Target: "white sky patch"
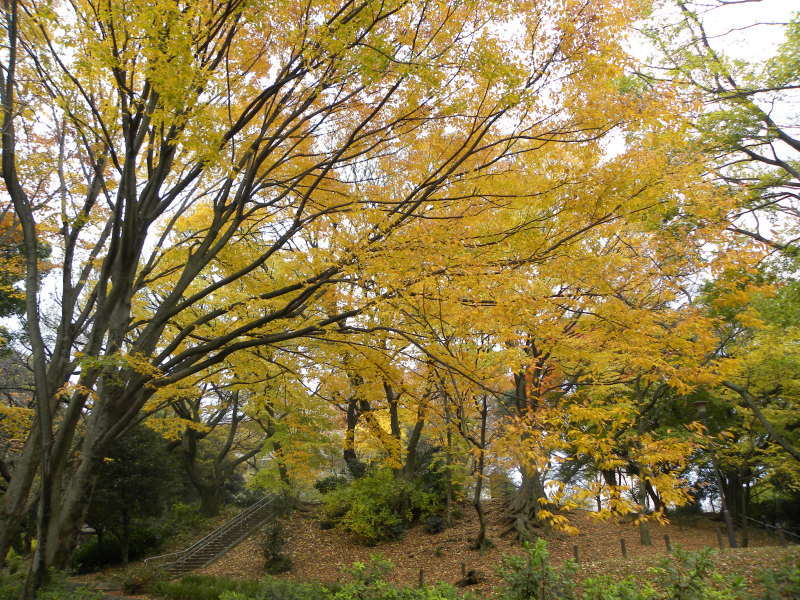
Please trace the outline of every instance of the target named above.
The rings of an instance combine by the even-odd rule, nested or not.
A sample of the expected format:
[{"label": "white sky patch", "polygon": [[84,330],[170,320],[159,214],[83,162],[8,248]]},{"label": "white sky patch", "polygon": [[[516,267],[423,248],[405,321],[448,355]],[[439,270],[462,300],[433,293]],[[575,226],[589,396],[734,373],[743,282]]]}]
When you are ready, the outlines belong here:
[{"label": "white sky patch", "polygon": [[703,12],[702,17],[712,44],[733,58],[754,62],[763,60],[775,53],[778,46],[784,39],[783,28],[788,21],[800,11],[800,0],[761,0],[759,1],[715,6]]}]

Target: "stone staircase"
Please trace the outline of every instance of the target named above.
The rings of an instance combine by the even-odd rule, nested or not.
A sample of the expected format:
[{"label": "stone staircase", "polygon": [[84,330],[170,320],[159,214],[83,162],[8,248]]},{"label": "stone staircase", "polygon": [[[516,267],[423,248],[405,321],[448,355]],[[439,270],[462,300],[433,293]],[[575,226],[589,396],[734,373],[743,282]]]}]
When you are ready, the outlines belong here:
[{"label": "stone staircase", "polygon": [[245,539],[259,527],[276,515],[276,497],[269,496],[263,498],[244,510],[221,526],[190,546],[180,551],[152,557],[145,559],[144,564],[149,567],[157,568],[173,576],[177,576],[192,570],[204,567],[218,558]]}]

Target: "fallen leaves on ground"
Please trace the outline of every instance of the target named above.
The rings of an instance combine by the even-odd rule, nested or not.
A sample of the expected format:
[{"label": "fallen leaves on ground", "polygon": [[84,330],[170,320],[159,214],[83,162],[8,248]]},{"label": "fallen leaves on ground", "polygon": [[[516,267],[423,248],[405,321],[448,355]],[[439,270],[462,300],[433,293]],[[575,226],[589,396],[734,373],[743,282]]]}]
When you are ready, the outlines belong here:
[{"label": "fallen leaves on ground", "polygon": [[[287,542],[285,552],[292,558],[293,570],[278,577],[294,580],[344,581],[348,578],[341,570],[356,561],[367,561],[372,554],[381,554],[396,566],[388,579],[398,584],[413,585],[418,582],[421,569],[426,583],[441,581],[454,583],[461,578],[462,568],[478,570],[486,576],[484,582],[469,589],[485,594],[500,583],[496,570],[503,554],[520,554],[520,546],[508,538],[500,537],[504,529],[500,504],[490,501],[486,507],[489,523],[489,536],[494,546],[482,552],[472,551],[470,547],[477,531],[477,519],[469,506],[462,509],[462,516],[453,527],[435,535],[424,533],[421,527],[413,527],[402,539],[370,548],[359,545],[337,530],[320,530],[313,512],[297,512],[285,522]],[[576,545],[580,558],[578,578],[604,574],[622,577],[644,575],[666,552],[664,535],[668,535],[672,546],[693,550],[718,546],[716,530],[721,524],[705,517],[675,519],[668,525],[650,524],[653,546],[641,546],[637,526],[616,520],[600,521],[579,510],[569,517],[581,529],[578,535],[542,531],[555,565],[573,557]],[[760,530],[750,530],[750,548],[725,550],[716,559],[722,573],[739,573],[750,577],[759,568],[784,564],[788,557],[797,555],[796,548],[780,548],[772,535]],[[239,578],[256,579],[264,575],[264,562],[256,534],[199,572],[207,574]],[[626,541],[628,559],[623,559],[620,538]]]}]

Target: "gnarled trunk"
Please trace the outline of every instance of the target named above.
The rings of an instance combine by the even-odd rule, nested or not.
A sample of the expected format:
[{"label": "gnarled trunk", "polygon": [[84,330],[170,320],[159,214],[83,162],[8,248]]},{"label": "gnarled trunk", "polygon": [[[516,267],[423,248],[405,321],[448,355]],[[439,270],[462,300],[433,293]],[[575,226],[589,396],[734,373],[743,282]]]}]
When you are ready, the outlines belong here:
[{"label": "gnarled trunk", "polygon": [[512,492],[508,500],[506,509],[510,524],[507,533],[513,532],[519,541],[532,541],[547,524],[539,517],[539,513],[542,509],[547,508],[547,496],[545,491],[541,473],[536,470],[530,470],[522,469],[522,484]]},{"label": "gnarled trunk", "polygon": [[219,515],[223,504],[224,496],[223,481],[218,481],[209,485],[197,485],[195,486],[201,501],[200,510],[201,514],[208,517],[213,517]]}]

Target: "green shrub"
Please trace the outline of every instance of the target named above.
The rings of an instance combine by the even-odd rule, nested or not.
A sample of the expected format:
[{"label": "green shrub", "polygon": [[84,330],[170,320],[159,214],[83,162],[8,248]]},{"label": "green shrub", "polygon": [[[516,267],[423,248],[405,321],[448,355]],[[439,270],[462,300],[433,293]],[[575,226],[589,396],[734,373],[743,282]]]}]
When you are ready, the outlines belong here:
[{"label": "green shrub", "polygon": [[394,567],[393,563],[380,554],[373,554],[367,563],[359,561],[355,562],[349,567],[342,568],[342,571],[350,576],[354,583],[361,585],[370,585],[383,580],[390,574]]},{"label": "green shrub", "polygon": [[[119,541],[113,535],[106,535],[100,540],[95,537],[78,547],[72,556],[72,568],[79,573],[85,573],[97,571],[109,565],[122,563],[122,549]],[[151,527],[138,526],[132,530],[129,542],[129,559],[134,560],[146,556],[161,545],[163,540],[162,533]]]},{"label": "green shrub", "polygon": [[100,600],[104,596],[101,592],[84,587],[66,584],[52,584],[45,587],[38,592],[36,596],[37,600]]},{"label": "green shrub", "polygon": [[12,547],[6,557],[5,571],[7,575],[12,575],[19,578],[24,577],[24,575],[27,571],[29,567],[31,557],[18,554]]},{"label": "green shrub", "polygon": [[800,598],[800,560],[795,565],[773,570],[766,570],[759,573],[757,580],[764,590],[762,600],[795,600]]},{"label": "green shrub", "polygon": [[743,579],[738,576],[727,579],[716,572],[712,558],[713,551],[707,548],[703,550],[692,552],[676,548],[670,557],[662,559],[659,567],[649,570],[656,575],[658,588],[665,594],[664,598],[671,600],[737,600],[746,598]]},{"label": "green shrub", "polygon": [[315,482],[313,487],[321,494],[327,494],[341,487],[345,486],[349,483],[349,479],[347,477],[340,475],[330,475]]},{"label": "green shrub", "polygon": [[157,569],[142,565],[130,567],[120,574],[116,578],[120,584],[124,593],[133,594],[139,594],[147,592],[153,589],[157,583],[166,579],[165,573]]},{"label": "green shrub", "polygon": [[[51,571],[49,575],[49,582],[38,591],[36,595],[37,600],[99,600],[104,596],[101,592],[68,582],[65,574],[61,572]],[[18,600],[26,577],[22,572],[5,575],[0,574],[0,600]]]},{"label": "green shrub", "polygon": [[326,495],[323,507],[323,519],[335,523],[344,530],[352,534],[360,541],[368,545],[374,545],[383,541],[397,539],[413,519],[410,497],[410,487],[407,482],[394,477],[391,471],[384,469],[365,477],[355,480],[348,486],[336,489]]},{"label": "green shrub", "polygon": [[367,546],[399,538],[413,522],[443,513],[445,499],[434,489],[425,488],[424,479],[408,480],[395,476],[390,469],[380,469],[369,475],[355,480],[349,485],[336,488],[325,494],[320,525],[323,529],[336,524]]},{"label": "green shrub", "polygon": [[21,587],[24,581],[24,577],[21,577],[16,574],[0,574],[0,600],[18,600],[21,591]]},{"label": "green shrub", "polygon": [[574,577],[577,565],[572,561],[567,561],[561,569],[555,569],[550,563],[547,545],[544,539],[538,538],[533,545],[528,543],[524,544],[525,556],[510,555],[504,556],[498,572],[504,582],[499,595],[500,600],[571,600],[576,599]]},{"label": "green shrub", "polygon": [[657,596],[656,591],[649,585],[634,581],[631,577],[618,581],[608,576],[586,578],[582,583],[583,590],[582,600],[656,600]]},{"label": "green shrub", "polygon": [[273,574],[279,574],[291,570],[292,564],[291,558],[283,552],[286,541],[282,524],[279,522],[273,522],[265,526],[260,533],[259,542],[265,562],[264,568],[266,573]]},{"label": "green shrub", "polygon": [[189,575],[175,581],[159,581],[153,587],[151,592],[158,597],[167,600],[219,600],[224,592],[235,592],[243,594],[247,597],[257,597],[259,583],[257,581],[235,580],[227,578],[201,575]]},{"label": "green shrub", "polygon": [[330,596],[330,600],[469,600],[474,597],[469,594],[461,596],[453,586],[441,583],[432,586],[418,587],[398,587],[389,583],[385,579],[394,566],[390,561],[379,555],[373,555],[367,563],[356,562],[349,568],[342,570],[350,575],[352,582],[343,585]]},{"label": "green shrub", "polygon": [[168,512],[165,525],[171,532],[188,531],[194,531],[203,525],[205,518],[201,513],[199,505],[177,502],[173,504]]},{"label": "green shrub", "polygon": [[330,598],[330,589],[318,583],[300,583],[268,577],[258,582],[256,589],[250,592],[234,591],[226,591],[220,595],[219,600],[325,600]]}]

